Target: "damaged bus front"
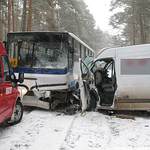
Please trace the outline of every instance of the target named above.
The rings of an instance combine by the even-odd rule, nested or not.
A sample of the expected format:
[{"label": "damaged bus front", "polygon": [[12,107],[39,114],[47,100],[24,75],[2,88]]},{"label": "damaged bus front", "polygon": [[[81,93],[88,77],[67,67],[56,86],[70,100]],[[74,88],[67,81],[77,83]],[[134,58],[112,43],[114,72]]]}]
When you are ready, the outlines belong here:
[{"label": "damaged bus front", "polygon": [[89,55],[94,56],[93,50],[89,48],[89,47],[73,34],[66,32],[22,32],[18,33],[8,33],[8,44],[9,58],[12,66],[15,72],[19,73],[23,72],[25,76],[25,80],[23,84],[20,85],[24,92],[23,104],[26,106],[32,106],[39,107],[47,109],[54,109],[58,103],[67,103],[65,104],[71,103],[70,96],[74,95],[75,92],[76,99],[80,99],[79,84],[79,71],[80,67],[79,62],[79,58],[83,58]]}]

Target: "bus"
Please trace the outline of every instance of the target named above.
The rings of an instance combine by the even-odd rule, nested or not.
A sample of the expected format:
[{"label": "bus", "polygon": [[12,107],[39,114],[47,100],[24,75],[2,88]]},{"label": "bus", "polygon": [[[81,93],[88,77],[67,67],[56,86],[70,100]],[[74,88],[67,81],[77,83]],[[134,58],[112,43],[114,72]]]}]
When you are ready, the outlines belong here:
[{"label": "bus", "polygon": [[[38,107],[46,109],[54,109],[59,103],[63,103],[67,104],[72,103],[72,99],[76,99],[80,104],[80,95],[79,80],[80,66],[79,59],[85,59],[87,56],[93,58],[94,56],[94,50],[72,33],[66,32],[14,32],[12,33],[8,33],[7,40],[7,48],[9,56],[10,62],[16,74],[20,73],[24,73],[24,82],[20,86],[23,92],[23,106],[31,106]],[[73,96],[76,98],[71,98]]]}]

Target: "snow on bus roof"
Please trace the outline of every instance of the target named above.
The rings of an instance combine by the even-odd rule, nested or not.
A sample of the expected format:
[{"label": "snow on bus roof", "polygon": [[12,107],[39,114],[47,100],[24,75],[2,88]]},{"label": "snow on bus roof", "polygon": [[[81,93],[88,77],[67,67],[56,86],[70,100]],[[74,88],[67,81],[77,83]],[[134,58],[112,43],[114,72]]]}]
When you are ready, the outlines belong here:
[{"label": "snow on bus roof", "polygon": [[9,32],[8,35],[11,34],[19,34],[32,33],[47,33],[60,34],[69,34],[71,36],[83,45],[87,48],[93,52],[95,51],[78,37],[74,34],[70,32],[64,31],[60,32],[62,31],[26,31],[24,32]]}]

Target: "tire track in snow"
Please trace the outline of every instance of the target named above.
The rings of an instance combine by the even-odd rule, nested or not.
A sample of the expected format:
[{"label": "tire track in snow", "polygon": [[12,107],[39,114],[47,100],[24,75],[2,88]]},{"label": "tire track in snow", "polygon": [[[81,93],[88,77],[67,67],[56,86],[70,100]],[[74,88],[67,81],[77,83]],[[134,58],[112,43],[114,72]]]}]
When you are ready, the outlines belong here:
[{"label": "tire track in snow", "polygon": [[[53,117],[47,123],[47,125],[45,125],[45,128],[43,128],[41,133],[36,141],[33,145],[29,150],[35,150],[33,149],[42,150],[51,150],[49,149],[55,150],[59,150],[63,140],[68,136],[73,123],[76,117],[76,115],[70,116],[62,114],[61,115]],[[38,144],[39,142],[40,144],[40,145]],[[42,140],[45,139],[47,140]]]},{"label": "tire track in snow", "polygon": [[105,147],[110,139],[108,138],[110,137],[106,136],[110,134],[110,130],[107,123],[106,118],[107,117],[99,113],[93,112],[88,112],[84,117],[80,116],[76,117],[73,122],[65,139],[60,149],[61,150],[74,150],[72,149],[79,150],[83,149],[90,150],[97,150],[105,148]]},{"label": "tire track in snow", "polygon": [[[72,120],[72,122],[71,122],[69,127],[67,131],[63,142],[65,141],[66,142],[71,133],[71,131],[73,127],[74,123],[78,116],[78,113],[77,116],[76,114]],[[63,148],[63,144],[61,144],[60,149],[61,150],[65,149]]]}]

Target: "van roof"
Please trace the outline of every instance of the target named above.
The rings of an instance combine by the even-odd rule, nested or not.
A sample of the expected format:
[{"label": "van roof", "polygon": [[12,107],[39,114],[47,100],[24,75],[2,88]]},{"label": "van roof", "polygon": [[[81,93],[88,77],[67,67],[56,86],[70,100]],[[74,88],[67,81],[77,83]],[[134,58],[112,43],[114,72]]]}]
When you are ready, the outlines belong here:
[{"label": "van roof", "polygon": [[105,56],[110,56],[108,57],[112,56],[112,57],[116,55],[116,53],[119,54],[128,53],[129,56],[131,53],[135,53],[136,50],[136,53],[140,52],[140,53],[144,52],[144,54],[147,50],[147,52],[149,51],[150,53],[150,44],[142,44],[140,45],[136,45],[121,47],[109,48],[105,48],[101,50],[100,51],[97,56],[97,58]]}]

